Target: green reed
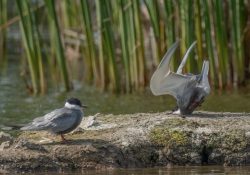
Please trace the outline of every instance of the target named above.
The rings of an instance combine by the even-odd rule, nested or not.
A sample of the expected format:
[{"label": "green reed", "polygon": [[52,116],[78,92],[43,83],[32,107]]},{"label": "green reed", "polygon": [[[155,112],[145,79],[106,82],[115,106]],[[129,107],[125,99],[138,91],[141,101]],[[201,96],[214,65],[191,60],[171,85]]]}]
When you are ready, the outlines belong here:
[{"label": "green reed", "polygon": [[[175,55],[172,61],[173,71],[178,67],[182,57],[193,41],[197,41],[197,45],[187,62],[184,72],[199,73],[204,59],[210,60],[210,69],[209,76],[212,87],[221,89],[235,87],[247,80],[244,71],[247,66],[243,48],[244,31],[247,20],[244,16],[244,12],[247,7],[245,1],[228,0],[224,1],[218,0],[134,0],[63,0],[59,1],[49,0],[44,0],[48,19],[50,35],[50,46],[53,52],[50,53],[52,58],[54,52],[57,59],[57,65],[49,63],[55,71],[61,71],[61,78],[64,82],[65,89],[69,90],[71,80],[67,70],[67,63],[64,54],[65,50],[61,39],[63,30],[67,29],[81,31],[85,38],[82,48],[80,51],[84,62],[83,67],[84,80],[91,82],[102,90],[110,90],[118,92],[130,92],[142,89],[148,85],[150,77],[161,59],[162,56],[166,51],[176,40],[180,39],[180,48]],[[37,26],[33,20],[28,18],[24,15],[24,11],[28,11],[29,7],[24,8],[25,1],[16,0],[21,18],[23,34],[23,38],[27,52],[33,86],[36,91],[40,91],[41,81],[44,70],[43,61],[39,55],[40,46],[36,34],[32,34],[31,31],[38,33]],[[55,2],[60,8],[56,9]]]},{"label": "green reed", "polygon": [[233,67],[233,83],[235,87],[240,83],[242,83],[243,82],[244,74],[243,49],[241,39],[242,36],[240,35],[243,33],[242,20],[242,16],[241,11],[240,11],[243,5],[243,1],[238,2],[238,3],[234,0],[230,0],[229,2],[230,8],[229,13],[230,11],[230,15],[232,22],[232,34],[231,32],[232,38],[231,40],[232,44],[233,54],[234,54],[232,59],[233,59],[232,63]]},{"label": "green reed", "polygon": [[74,7],[72,7],[72,4],[76,4],[74,3],[70,3],[73,1],[69,0],[63,0],[61,3],[62,7],[61,12],[62,16],[62,20],[64,24],[65,29],[66,28],[69,28],[73,26],[73,21],[75,21],[71,19],[76,17],[73,12],[74,12]]},{"label": "green reed", "polygon": [[125,8],[128,3],[128,1],[126,0],[119,0],[118,3],[119,3],[118,8],[119,6],[119,23],[120,21],[119,27],[121,40],[122,56],[123,63],[124,67],[125,77],[125,86],[126,92],[130,92],[131,90],[131,81],[130,68],[131,70],[130,63],[130,58],[128,44],[128,37],[129,33],[128,28],[128,16],[125,10],[127,9]]},{"label": "green reed", "polygon": [[211,18],[210,13],[211,15],[210,9],[209,0],[203,0],[202,3],[203,14],[204,18],[205,28],[205,38],[206,44],[207,58],[205,59],[209,59],[210,63],[210,76],[213,81],[212,80],[212,85],[217,88],[218,88],[219,84],[218,80],[220,76],[217,69],[216,62],[217,61],[214,54],[213,45],[213,39],[211,31],[212,31],[211,22]]},{"label": "green reed", "polygon": [[35,94],[41,93],[45,93],[45,85],[44,74],[43,65],[42,61],[41,50],[38,31],[34,15],[32,14],[29,2],[25,0],[16,0],[17,5],[19,14],[20,16],[20,25],[22,34],[23,42],[27,55],[27,60],[28,62],[31,79],[31,86],[29,89]]},{"label": "green reed", "polygon": [[214,0],[213,2],[213,6],[215,10],[214,19],[215,22],[214,25],[216,36],[215,34],[216,41],[216,45],[218,54],[219,62],[219,71],[221,72],[222,76],[222,85],[220,86],[231,86],[230,76],[229,61],[228,48],[228,44],[226,36],[226,19],[223,13],[223,1],[218,0]]},{"label": "green reed", "polygon": [[[172,0],[164,0],[164,9],[163,11],[165,24],[166,36],[167,49],[169,47],[175,42],[176,38],[176,34],[175,29],[176,31],[175,24],[175,20],[174,22],[175,15],[174,4]],[[178,66],[178,59],[174,58],[173,59],[172,63],[174,70],[177,70]]]},{"label": "green reed", "polygon": [[111,6],[111,2],[108,0],[96,0],[96,11],[97,21],[99,33],[99,37],[100,37],[98,45],[99,47],[99,56],[100,60],[101,74],[103,75],[102,80],[102,90],[104,90],[106,85],[108,85],[108,89],[115,90],[119,90],[118,81],[117,67],[115,61],[115,44],[114,31],[112,25]]},{"label": "green reed", "polygon": [[[5,59],[3,58],[5,58],[6,42],[7,37],[7,33],[6,29],[2,29],[1,31],[0,29],[0,64],[2,64],[2,63]],[[0,26],[6,23],[7,21],[7,0],[0,0]]]},{"label": "green reed", "polygon": [[94,36],[92,19],[91,17],[92,15],[90,9],[91,7],[89,1],[83,0],[80,1],[81,5],[81,11],[83,23],[83,30],[86,36],[86,39],[87,45],[84,51],[84,53],[86,57],[86,64],[90,66],[84,66],[89,68],[87,68],[89,75],[88,77],[91,79],[92,78],[94,83],[96,86],[100,86],[100,84],[102,81],[102,85],[101,86],[104,87],[104,80],[101,81],[100,79],[104,79],[103,76],[100,78],[100,72],[98,68],[98,63],[96,51]]},{"label": "green reed", "polygon": [[124,70],[124,73],[120,72],[120,77],[123,77],[124,82],[120,83],[126,88],[122,88],[123,91],[128,92],[141,89],[145,86],[145,73],[146,75],[144,44],[144,39],[142,21],[140,14],[140,0],[121,0],[113,4],[114,7],[118,7],[118,19],[119,23],[117,29],[119,31],[121,48],[122,66]]},{"label": "green reed", "polygon": [[135,62],[136,60],[135,69],[135,75],[139,75],[137,77],[136,91],[137,89],[141,89],[146,85],[145,78],[146,74],[145,69],[146,71],[145,65],[146,67],[145,59],[144,40],[142,24],[140,12],[140,0],[133,0],[130,2],[134,3],[132,4],[133,8],[134,26],[133,26],[135,37],[135,49],[134,47],[135,55]]},{"label": "green reed", "polygon": [[194,8],[193,6],[194,14],[194,18],[195,18],[194,22],[195,28],[193,29],[195,32],[195,38],[197,41],[197,49],[198,63],[198,67],[201,67],[202,66],[201,62],[202,64],[202,58],[204,58],[203,50],[202,46],[203,42],[202,35],[203,31],[202,30],[202,22],[201,17],[202,19],[201,10],[201,1],[199,0],[195,0],[194,3]]},{"label": "green reed", "polygon": [[161,26],[162,22],[161,17],[159,5],[159,1],[145,0],[144,1],[144,2],[147,8],[150,18],[154,36],[154,42],[152,42],[152,50],[154,57],[154,61],[156,65],[160,62],[161,58],[162,55],[163,57],[164,51],[162,50],[166,48],[164,42],[164,31],[161,30]]},{"label": "green reed", "polygon": [[51,45],[54,45],[57,61],[59,65],[60,68],[59,68],[64,84],[64,86],[67,91],[71,89],[72,88],[71,85],[69,78],[69,77],[66,64],[66,57],[65,59],[63,44],[61,40],[61,32],[57,17],[57,15],[55,5],[55,1],[53,0],[45,0],[45,4],[48,11],[49,21],[49,22],[51,29],[51,33],[50,37],[53,38]]}]

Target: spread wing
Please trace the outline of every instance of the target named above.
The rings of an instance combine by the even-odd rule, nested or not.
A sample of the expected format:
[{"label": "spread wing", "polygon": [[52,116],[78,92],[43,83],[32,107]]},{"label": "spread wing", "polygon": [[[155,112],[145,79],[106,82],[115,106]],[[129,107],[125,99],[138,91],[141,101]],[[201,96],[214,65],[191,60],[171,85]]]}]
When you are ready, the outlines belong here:
[{"label": "spread wing", "polygon": [[[169,71],[166,75],[162,76],[163,75],[158,73],[160,72],[155,72],[152,78],[151,77],[150,85],[151,91],[152,91],[154,95],[159,95],[168,94],[174,96],[176,99],[178,95],[182,94],[187,85],[190,81],[190,77],[183,75],[174,73],[174,72]],[[161,77],[163,78],[158,78]]]},{"label": "spread wing", "polygon": [[151,90],[154,95],[158,95],[169,94],[177,98],[178,95],[182,94],[184,90],[190,81],[192,81],[192,76],[189,76],[181,74],[182,70],[183,67],[187,59],[189,53],[196,43],[196,42],[193,43],[188,50],[185,55],[183,60],[178,69],[177,73],[170,71],[170,67],[169,64],[172,56],[177,47],[178,47],[179,41],[176,41],[170,48],[164,56],[156,71],[154,73],[152,77],[150,82],[150,86]]}]

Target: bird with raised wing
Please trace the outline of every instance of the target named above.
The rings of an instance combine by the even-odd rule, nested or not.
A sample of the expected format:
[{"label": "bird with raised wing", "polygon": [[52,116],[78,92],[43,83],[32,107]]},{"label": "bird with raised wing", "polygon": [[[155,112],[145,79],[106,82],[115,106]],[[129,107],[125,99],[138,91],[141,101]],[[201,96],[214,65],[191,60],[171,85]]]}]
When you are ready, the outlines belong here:
[{"label": "bird with raised wing", "polygon": [[164,56],[153,75],[150,82],[150,89],[154,95],[161,95],[168,94],[173,96],[177,101],[178,109],[173,114],[190,114],[199,106],[204,102],[204,98],[210,93],[210,87],[208,79],[209,64],[208,60],[204,60],[203,63],[202,69],[200,74],[196,75],[190,74],[192,73],[184,74],[181,72],[187,60],[189,54],[195,45],[197,43],[195,42],[191,45],[185,54],[180,65],[179,65],[178,69],[176,73],[170,70],[170,62],[171,58],[179,44],[179,40],[172,45]]}]

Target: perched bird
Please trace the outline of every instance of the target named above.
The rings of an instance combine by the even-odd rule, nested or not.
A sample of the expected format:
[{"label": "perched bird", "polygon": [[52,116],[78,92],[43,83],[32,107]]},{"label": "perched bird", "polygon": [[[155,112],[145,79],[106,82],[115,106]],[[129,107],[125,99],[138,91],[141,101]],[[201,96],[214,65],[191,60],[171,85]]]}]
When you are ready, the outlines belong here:
[{"label": "perched bird", "polygon": [[41,117],[35,118],[32,122],[25,126],[21,128],[21,130],[38,131],[42,130],[46,130],[54,134],[57,134],[61,136],[62,141],[66,141],[66,140],[63,135],[72,131],[81,123],[83,116],[83,108],[88,107],[86,106],[81,104],[80,100],[76,98],[71,98],[66,101],[66,102],[63,108],[57,109]]},{"label": "perched bird", "polygon": [[184,56],[182,61],[178,68],[176,73],[171,71],[169,66],[170,62],[172,56],[179,44],[179,40],[172,45],[164,56],[158,67],[154,73],[151,79],[150,84],[150,88],[153,94],[156,95],[171,94],[177,101],[178,109],[173,114],[191,114],[197,106],[200,106],[204,99],[210,92],[210,87],[208,79],[209,63],[206,59],[203,62],[203,66],[200,75],[194,75],[190,73],[186,74],[182,74],[182,70],[187,60],[189,54],[194,46],[195,46],[196,42],[191,45]]}]

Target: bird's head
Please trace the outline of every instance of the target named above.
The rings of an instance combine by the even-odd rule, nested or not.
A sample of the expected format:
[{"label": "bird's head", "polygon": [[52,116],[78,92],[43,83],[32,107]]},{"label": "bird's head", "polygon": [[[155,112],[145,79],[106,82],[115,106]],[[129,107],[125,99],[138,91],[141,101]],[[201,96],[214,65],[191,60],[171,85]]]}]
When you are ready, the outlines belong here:
[{"label": "bird's head", "polygon": [[87,106],[86,105],[82,105],[80,100],[76,98],[70,98],[66,100],[65,105],[66,108],[74,109],[78,109],[81,110],[82,108],[86,108]]}]

